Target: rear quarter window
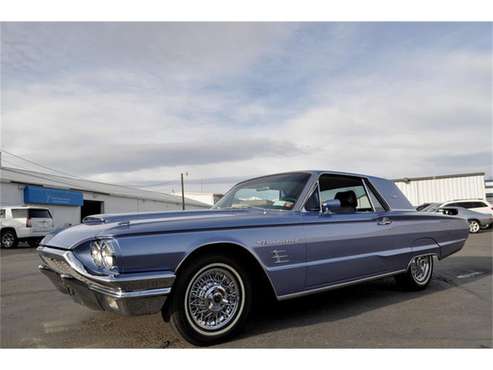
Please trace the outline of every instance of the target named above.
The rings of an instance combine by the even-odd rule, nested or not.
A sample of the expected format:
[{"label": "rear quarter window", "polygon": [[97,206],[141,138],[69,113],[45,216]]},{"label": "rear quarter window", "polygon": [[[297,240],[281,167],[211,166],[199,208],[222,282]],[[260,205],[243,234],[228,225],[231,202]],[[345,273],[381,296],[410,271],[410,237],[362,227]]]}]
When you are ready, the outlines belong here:
[{"label": "rear quarter window", "polygon": [[473,207],[470,208],[478,208],[489,207],[483,202],[473,202]]},{"label": "rear quarter window", "polygon": [[473,208],[479,208],[486,207],[486,205],[482,202],[474,201],[472,202],[464,202],[458,203],[458,205],[464,208],[470,209]]},{"label": "rear quarter window", "polygon": [[29,209],[29,217],[32,218],[52,218],[50,213],[48,210],[44,209]]},{"label": "rear quarter window", "polygon": [[0,218],[4,218],[6,217],[6,213],[4,209],[1,209],[0,212]]}]

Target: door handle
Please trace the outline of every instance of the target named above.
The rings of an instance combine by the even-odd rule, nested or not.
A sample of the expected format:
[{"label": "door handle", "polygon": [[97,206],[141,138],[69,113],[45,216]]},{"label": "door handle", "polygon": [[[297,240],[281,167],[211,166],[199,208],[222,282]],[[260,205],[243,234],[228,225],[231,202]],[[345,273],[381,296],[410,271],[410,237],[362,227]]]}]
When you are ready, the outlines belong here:
[{"label": "door handle", "polygon": [[387,225],[392,223],[392,220],[388,217],[383,217],[380,219],[379,220],[377,224],[380,225]]}]

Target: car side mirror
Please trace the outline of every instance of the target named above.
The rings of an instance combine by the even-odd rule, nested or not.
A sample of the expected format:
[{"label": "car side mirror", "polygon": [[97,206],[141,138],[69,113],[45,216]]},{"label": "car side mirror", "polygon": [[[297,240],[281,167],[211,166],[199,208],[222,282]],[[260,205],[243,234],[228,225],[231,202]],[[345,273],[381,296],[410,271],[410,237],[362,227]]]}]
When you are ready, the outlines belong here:
[{"label": "car side mirror", "polygon": [[341,208],[341,204],[340,200],[336,199],[331,199],[333,200],[328,200],[322,203],[322,213],[327,213],[337,209]]}]

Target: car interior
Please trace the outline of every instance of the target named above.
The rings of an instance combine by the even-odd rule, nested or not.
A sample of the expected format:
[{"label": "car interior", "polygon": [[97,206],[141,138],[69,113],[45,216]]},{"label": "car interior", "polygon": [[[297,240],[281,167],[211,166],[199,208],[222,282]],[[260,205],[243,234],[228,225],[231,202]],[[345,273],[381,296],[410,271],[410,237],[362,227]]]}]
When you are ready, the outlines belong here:
[{"label": "car interior", "polygon": [[371,196],[371,203],[361,178],[338,175],[322,175],[319,179],[320,192],[317,188],[306,202],[304,207],[306,211],[320,212],[320,203],[330,200],[339,200],[341,205],[339,208],[333,210],[333,213],[373,212],[372,203],[376,210],[384,209],[378,200],[375,196]]}]

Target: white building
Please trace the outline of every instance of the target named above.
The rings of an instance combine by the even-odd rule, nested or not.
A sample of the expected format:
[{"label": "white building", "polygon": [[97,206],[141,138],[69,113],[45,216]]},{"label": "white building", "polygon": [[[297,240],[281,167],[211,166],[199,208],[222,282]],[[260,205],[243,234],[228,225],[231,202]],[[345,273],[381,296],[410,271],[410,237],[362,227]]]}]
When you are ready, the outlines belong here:
[{"label": "white building", "polygon": [[439,202],[462,199],[486,199],[484,173],[480,173],[471,173],[451,175],[423,177],[395,179],[394,181],[399,188],[413,205],[417,206],[424,203]]},{"label": "white building", "polygon": [[[200,192],[185,192],[185,197],[199,202],[207,204],[211,206],[213,205],[219,200],[223,197],[223,194],[218,193]],[[181,196],[181,193],[177,193],[175,192],[171,194],[178,196]]]},{"label": "white building", "polygon": [[[172,195],[122,186],[25,170],[13,168],[0,167],[0,205],[5,206],[28,205],[39,205],[50,209],[55,222],[55,227],[67,224],[78,224],[86,216],[91,214],[177,210],[182,208],[181,197]],[[210,208],[210,205],[186,198],[185,203],[186,209]]]}]

